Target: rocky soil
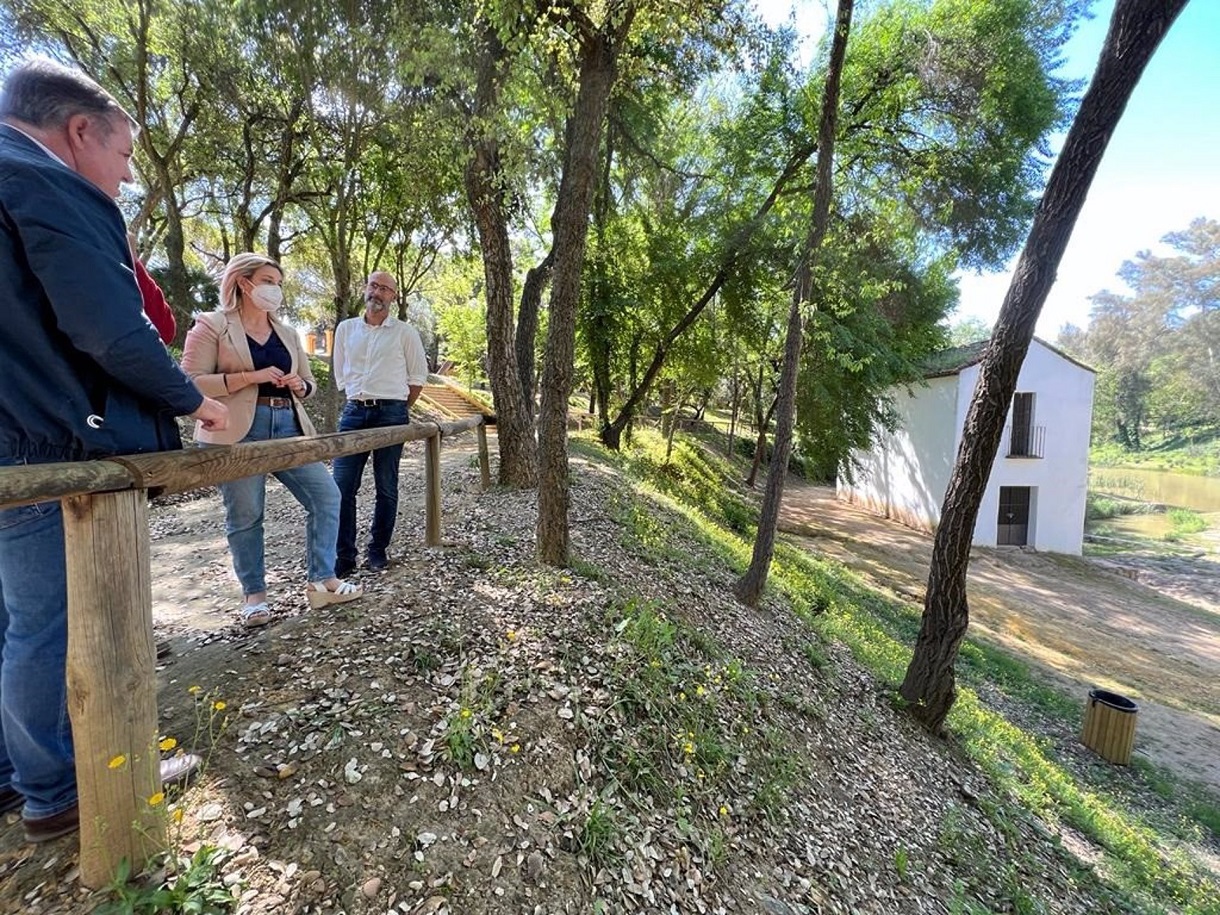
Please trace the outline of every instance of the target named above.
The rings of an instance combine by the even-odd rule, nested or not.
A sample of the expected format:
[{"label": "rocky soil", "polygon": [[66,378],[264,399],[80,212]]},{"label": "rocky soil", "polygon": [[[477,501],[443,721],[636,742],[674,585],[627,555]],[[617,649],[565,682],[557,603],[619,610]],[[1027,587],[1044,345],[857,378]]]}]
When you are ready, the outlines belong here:
[{"label": "rocky soil", "polygon": [[[388,572],[361,575],[366,597],[331,611],[311,612],[304,603],[301,511],[281,487],[270,487],[268,555],[275,622],[264,630],[243,633],[237,625],[238,590],[229,571],[216,495],[153,508],[155,610],[157,632],[172,638],[175,654],[159,669],[162,730],[208,754],[207,773],[175,803],[183,822],[172,831],[179,851],[215,844],[226,851],[220,871],[245,913],[770,913],[1108,912],[1117,905],[1087,865],[1100,855],[1083,838],[1015,810],[951,744],[928,738],[892,707],[887,690],[838,645],[829,645],[777,603],[752,613],[730,598],[733,576],[678,516],[602,465],[573,460],[572,571],[543,570],[532,561],[534,495],[480,489],[470,448],[445,444],[445,547],[422,547],[422,456],[414,445],[405,458],[397,553]],[[0,913],[86,913],[104,898],[79,887],[74,837],[34,848],[22,843],[18,819],[10,814],[0,826]],[[1049,730],[1041,736],[1056,755],[1084,758],[1074,734]]]}]

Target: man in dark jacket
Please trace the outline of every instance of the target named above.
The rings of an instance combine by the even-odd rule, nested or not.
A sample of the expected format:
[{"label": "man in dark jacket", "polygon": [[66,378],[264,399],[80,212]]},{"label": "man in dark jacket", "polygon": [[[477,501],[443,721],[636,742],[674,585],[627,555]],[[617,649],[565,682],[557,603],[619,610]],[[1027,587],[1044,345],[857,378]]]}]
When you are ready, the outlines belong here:
[{"label": "man in dark jacket", "polygon": [[[112,97],[83,74],[46,61],[32,61],[11,71],[0,94],[0,300],[4,322],[0,349],[0,465],[74,461],[181,447],[174,416],[189,415],[222,429],[228,416],[224,405],[203,397],[174,363],[144,316],[122,216],[114,202],[121,183],[132,180],[133,122]],[[58,502],[0,510],[0,804],[0,812],[22,806],[27,840],[44,841],[75,830],[78,820],[73,747],[66,706],[67,594],[62,514]]]}]

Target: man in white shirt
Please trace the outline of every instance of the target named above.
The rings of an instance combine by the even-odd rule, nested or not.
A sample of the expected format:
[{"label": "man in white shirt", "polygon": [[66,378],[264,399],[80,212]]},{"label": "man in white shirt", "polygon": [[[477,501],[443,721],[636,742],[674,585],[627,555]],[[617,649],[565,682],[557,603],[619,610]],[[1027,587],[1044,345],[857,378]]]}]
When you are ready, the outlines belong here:
[{"label": "man in white shirt", "polygon": [[[346,400],[338,425],[340,432],[409,424],[408,408],[418,399],[428,375],[428,363],[418,331],[389,313],[397,294],[396,280],[387,272],[375,271],[369,275],[364,294],[365,314],[339,323],[334,336],[333,371],[336,387],[345,392]],[[367,565],[371,571],[384,571],[388,562],[387,551],[396,520],[398,497],[398,471],[403,445],[397,444],[372,451],[376,499],[367,550]],[[356,531],[356,500],[369,451],[334,459],[333,475],[341,495],[340,520],[335,574],[341,578],[354,572],[357,562]]]}]

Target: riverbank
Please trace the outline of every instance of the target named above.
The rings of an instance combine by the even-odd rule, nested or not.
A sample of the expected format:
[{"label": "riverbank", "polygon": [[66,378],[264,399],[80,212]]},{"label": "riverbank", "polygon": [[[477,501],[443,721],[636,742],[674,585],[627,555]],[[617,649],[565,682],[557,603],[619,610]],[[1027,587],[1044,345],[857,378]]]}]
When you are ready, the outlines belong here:
[{"label": "riverbank", "polygon": [[1220,477],[1220,427],[1201,426],[1184,432],[1168,434],[1150,433],[1144,437],[1140,451],[1133,451],[1113,442],[1096,443],[1090,450],[1090,468],[1120,468],[1124,467],[1173,472],[1198,476]]}]

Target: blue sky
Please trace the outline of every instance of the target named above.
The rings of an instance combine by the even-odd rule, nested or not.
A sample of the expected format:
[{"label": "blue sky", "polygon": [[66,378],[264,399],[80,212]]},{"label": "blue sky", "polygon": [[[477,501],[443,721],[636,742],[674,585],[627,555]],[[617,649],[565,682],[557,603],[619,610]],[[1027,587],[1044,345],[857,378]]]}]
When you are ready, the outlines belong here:
[{"label": "blue sky", "polygon": [[[1038,335],[1053,342],[1063,324],[1088,325],[1090,296],[1102,290],[1126,291],[1116,271],[1141,250],[1164,251],[1159,241],[1166,233],[1185,228],[1194,217],[1220,218],[1220,80],[1220,0],[1193,0],[1181,14],[1161,44],[1145,72],[1110,143],[1079,218],[1038,324]],[[1093,5],[1094,18],[1083,23],[1066,48],[1060,76],[1089,79],[1096,64],[1114,5],[1113,0],[1100,0]],[[1009,282],[1012,264],[1007,270],[986,275],[960,274],[961,301],[955,317],[978,317],[990,324],[997,315]],[[800,30],[821,33],[827,17],[823,3],[806,0],[758,0],[757,6],[769,22],[782,22],[793,9]],[[1056,152],[1063,139],[1061,135],[1051,143]]]}]

